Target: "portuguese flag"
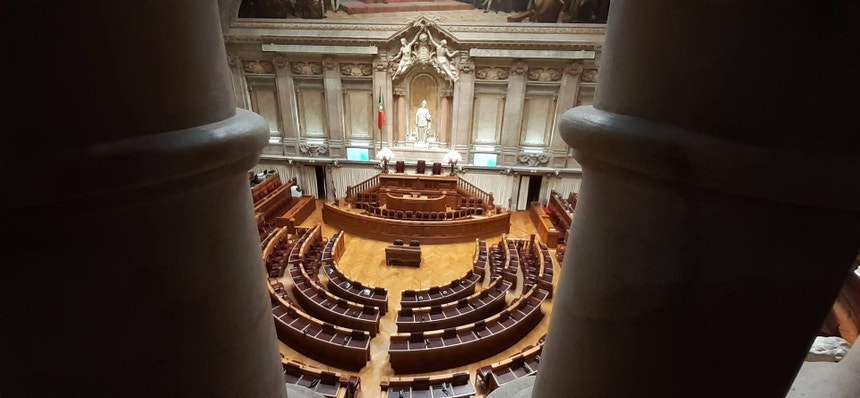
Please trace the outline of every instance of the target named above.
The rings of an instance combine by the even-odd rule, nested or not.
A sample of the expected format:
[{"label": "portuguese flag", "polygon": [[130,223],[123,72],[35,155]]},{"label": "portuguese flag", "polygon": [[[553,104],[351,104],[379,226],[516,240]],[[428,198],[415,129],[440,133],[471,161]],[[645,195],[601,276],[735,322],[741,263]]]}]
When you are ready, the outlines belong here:
[{"label": "portuguese flag", "polygon": [[380,130],[383,128],[385,116],[384,115],[383,97],[380,89],[379,99],[378,104],[379,104],[378,117],[378,126]]}]

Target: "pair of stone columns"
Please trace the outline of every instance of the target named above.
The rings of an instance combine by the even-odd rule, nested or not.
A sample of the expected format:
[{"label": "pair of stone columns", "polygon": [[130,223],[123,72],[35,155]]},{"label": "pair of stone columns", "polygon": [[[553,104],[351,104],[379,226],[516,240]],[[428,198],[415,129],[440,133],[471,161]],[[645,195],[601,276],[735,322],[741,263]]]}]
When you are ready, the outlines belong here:
[{"label": "pair of stone columns", "polygon": [[[540,373],[532,396],[781,396],[786,392],[859,247],[860,170],[853,121],[854,103],[843,95],[857,92],[857,7],[850,2],[647,1],[614,0],[594,106],[570,111],[561,130],[586,171]],[[16,69],[7,73],[7,92],[16,96],[4,119],[18,123],[1,149],[7,185],[17,192],[3,201],[2,308],[0,384],[4,396],[114,395],[119,396],[284,396],[246,175],[267,139],[264,120],[234,107],[216,7],[212,2],[190,1],[166,4],[147,2],[7,4],[1,17],[5,54]],[[739,355],[752,344],[755,355]]]}]

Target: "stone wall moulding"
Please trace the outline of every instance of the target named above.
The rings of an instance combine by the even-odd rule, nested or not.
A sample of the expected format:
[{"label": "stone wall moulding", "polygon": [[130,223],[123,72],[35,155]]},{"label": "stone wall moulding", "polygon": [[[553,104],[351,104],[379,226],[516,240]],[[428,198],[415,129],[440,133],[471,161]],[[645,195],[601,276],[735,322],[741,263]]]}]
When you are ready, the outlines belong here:
[{"label": "stone wall moulding", "polygon": [[528,66],[526,63],[522,62],[515,62],[511,67],[511,73],[515,75],[523,75],[527,70],[528,72]]},{"label": "stone wall moulding", "polygon": [[563,75],[563,70],[559,68],[532,68],[528,70],[528,80],[533,81],[547,82],[560,81]]},{"label": "stone wall moulding", "polygon": [[283,68],[287,66],[288,62],[286,58],[282,55],[277,55],[273,58],[273,62],[275,66],[279,68]]},{"label": "stone wall moulding", "polygon": [[329,148],[326,144],[308,144],[304,143],[299,145],[299,149],[300,153],[304,154],[311,157],[317,157],[323,155],[327,153]]},{"label": "stone wall moulding", "polygon": [[323,69],[321,63],[317,62],[295,62],[291,63],[292,67],[292,73],[299,75],[321,75]]},{"label": "stone wall moulding", "polygon": [[331,57],[327,57],[322,60],[322,63],[326,70],[333,70],[337,68],[337,64],[333,58]]},{"label": "stone wall moulding", "polygon": [[243,68],[246,73],[257,74],[274,74],[274,65],[269,61],[243,61]]},{"label": "stone wall moulding", "polygon": [[347,64],[342,64],[340,69],[343,76],[362,77],[367,77],[372,75],[373,69],[372,65],[367,63],[362,63],[358,64],[352,63]]},{"label": "stone wall moulding", "polygon": [[486,66],[476,67],[475,78],[479,80],[507,80],[510,72],[510,68],[504,67]]},{"label": "stone wall moulding", "polygon": [[530,166],[537,166],[548,163],[550,159],[550,155],[545,153],[534,153],[520,152],[517,156],[518,162],[522,164],[526,164]]}]

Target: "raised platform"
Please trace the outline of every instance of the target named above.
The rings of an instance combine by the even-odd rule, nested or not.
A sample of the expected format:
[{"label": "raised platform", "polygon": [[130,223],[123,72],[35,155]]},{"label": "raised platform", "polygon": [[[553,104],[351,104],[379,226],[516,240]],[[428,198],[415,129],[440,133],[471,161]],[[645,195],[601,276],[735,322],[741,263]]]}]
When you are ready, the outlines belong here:
[{"label": "raised platform", "polygon": [[323,219],[326,224],[366,238],[379,240],[390,241],[396,239],[416,239],[422,243],[437,244],[472,241],[501,235],[510,231],[510,213],[507,212],[490,216],[460,220],[442,221],[412,221],[382,218],[366,215],[352,209],[338,207],[330,203],[325,203],[322,210]]},{"label": "raised platform", "polygon": [[354,14],[363,14],[397,12],[433,11],[470,10],[475,9],[474,5],[452,0],[426,1],[392,0],[387,0],[374,3],[370,0],[366,3],[362,1],[354,0],[342,0],[340,3],[340,9],[351,15]]}]

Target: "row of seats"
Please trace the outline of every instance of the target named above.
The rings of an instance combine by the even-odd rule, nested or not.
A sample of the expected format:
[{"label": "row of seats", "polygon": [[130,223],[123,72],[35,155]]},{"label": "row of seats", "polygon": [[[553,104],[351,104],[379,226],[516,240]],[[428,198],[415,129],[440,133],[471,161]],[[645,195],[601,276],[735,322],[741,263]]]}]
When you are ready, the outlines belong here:
[{"label": "row of seats", "polygon": [[[403,246],[405,242],[401,239],[397,239],[393,241],[393,245],[398,246]],[[416,240],[410,240],[409,245],[409,246],[416,247],[420,246],[420,242]]]},{"label": "row of seats", "polygon": [[468,297],[449,303],[427,307],[405,307],[398,311],[396,322],[398,333],[436,330],[459,326],[475,322],[493,315],[503,310],[506,304],[505,299],[506,293],[511,287],[511,283],[500,278],[492,281],[489,287]]},{"label": "row of seats", "polygon": [[466,275],[458,279],[452,281],[446,285],[431,287],[427,289],[417,290],[408,289],[401,292],[401,307],[420,307],[438,305],[458,300],[465,297],[469,296],[475,292],[477,282],[481,279],[481,275],[476,274],[469,270]]},{"label": "row of seats", "polygon": [[322,395],[327,398],[355,398],[361,386],[361,380],[359,376],[355,375],[344,375],[340,373],[319,369],[305,364],[299,361],[282,359],[282,364],[285,383],[292,384],[308,388]]},{"label": "row of seats", "polygon": [[378,308],[368,305],[351,302],[338,297],[327,291],[317,284],[317,282],[308,276],[304,269],[297,267],[290,268],[290,274],[294,283],[296,298],[303,309],[311,315],[319,319],[339,326],[368,331],[371,337],[375,336],[379,330],[380,312]]},{"label": "row of seats", "polygon": [[477,392],[475,388],[470,382],[470,376],[468,372],[457,372],[448,374],[427,376],[407,377],[386,377],[380,383],[382,393],[381,397],[394,398],[436,398],[440,397],[449,398],[462,398],[474,396]]},{"label": "row of seats", "polygon": [[526,336],[539,323],[543,316],[541,306],[548,293],[535,287],[520,298],[515,300],[504,310],[498,314],[469,325],[427,332],[396,333],[390,337],[389,360],[395,373],[420,373],[436,371],[464,365],[497,354]]},{"label": "row of seats", "polygon": [[536,374],[539,369],[542,349],[546,336],[544,335],[536,345],[529,345],[520,352],[510,357],[498,362],[477,369],[476,374],[476,384],[481,387],[484,393],[488,394],[501,386],[509,383],[519,378]]},{"label": "row of seats", "polygon": [[[426,161],[422,160],[418,160],[416,166],[416,174],[426,174]],[[431,175],[441,175],[442,171],[442,164],[439,162],[433,162],[431,169]],[[395,162],[395,173],[405,173],[405,161],[399,160]]]},{"label": "row of seats", "polygon": [[370,334],[365,331],[339,327],[315,318],[305,313],[276,293],[272,285],[268,283],[269,292],[273,302],[272,312],[278,338],[300,353],[309,357],[343,369],[357,370],[365,366],[370,359]]},{"label": "row of seats", "polygon": [[393,219],[417,221],[445,221],[470,218],[473,215],[484,215],[484,211],[483,207],[464,208],[442,212],[430,211],[395,210],[378,207],[366,202],[356,202],[354,206],[356,208],[365,210],[367,214]]}]

